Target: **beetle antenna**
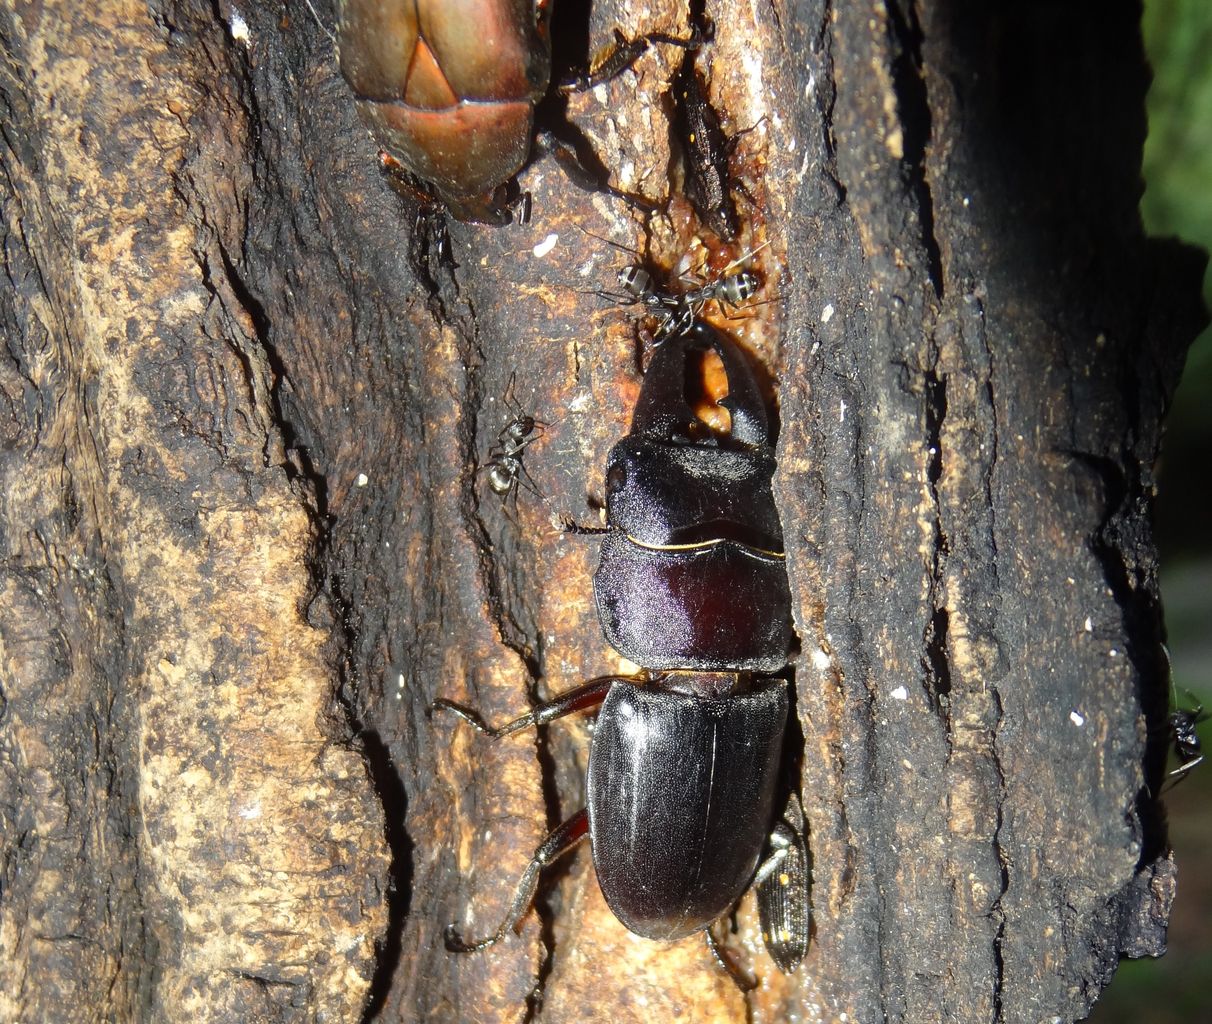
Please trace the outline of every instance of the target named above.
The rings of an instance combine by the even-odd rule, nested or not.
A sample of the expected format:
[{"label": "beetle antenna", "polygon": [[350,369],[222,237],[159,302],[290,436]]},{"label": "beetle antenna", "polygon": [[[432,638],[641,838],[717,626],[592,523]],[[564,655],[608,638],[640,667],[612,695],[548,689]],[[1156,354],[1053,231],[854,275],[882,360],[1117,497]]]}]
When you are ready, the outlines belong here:
[{"label": "beetle antenna", "polygon": [[572,517],[565,514],[552,513],[552,523],[560,534],[567,535],[592,536],[599,536],[608,534],[613,531],[608,527],[601,527],[585,526],[576,522]]}]

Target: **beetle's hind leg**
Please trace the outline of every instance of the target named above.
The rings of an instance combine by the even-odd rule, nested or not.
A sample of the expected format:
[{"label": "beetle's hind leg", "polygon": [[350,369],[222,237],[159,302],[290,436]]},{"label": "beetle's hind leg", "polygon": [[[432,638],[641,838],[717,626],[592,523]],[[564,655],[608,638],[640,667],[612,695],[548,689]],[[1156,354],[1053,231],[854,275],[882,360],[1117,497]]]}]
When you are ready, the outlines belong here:
[{"label": "beetle's hind leg", "polygon": [[510,908],[503,922],[492,935],[478,940],[466,940],[461,938],[453,923],[447,926],[444,933],[445,946],[450,952],[463,953],[480,951],[494,944],[516,927],[531,905],[542,870],[578,844],[588,833],[587,810],[583,808],[551,832],[537,849],[518,883]]},{"label": "beetle's hind leg", "polygon": [[591,89],[616,77],[629,68],[654,44],[667,44],[686,49],[696,49],[709,39],[708,35],[696,31],[685,39],[661,32],[654,32],[631,39],[616,28],[612,45],[596,60],[591,68],[580,71],[559,83],[559,91],[565,95]]}]

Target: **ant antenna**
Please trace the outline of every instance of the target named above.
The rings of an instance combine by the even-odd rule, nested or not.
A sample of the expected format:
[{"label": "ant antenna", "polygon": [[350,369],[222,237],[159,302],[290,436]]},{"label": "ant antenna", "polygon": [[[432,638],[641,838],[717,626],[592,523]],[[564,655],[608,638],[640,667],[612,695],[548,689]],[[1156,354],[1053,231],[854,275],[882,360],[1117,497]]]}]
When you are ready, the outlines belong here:
[{"label": "ant antenna", "polygon": [[760,245],[739,256],[724,268],[723,273],[724,275],[743,264],[759,252],[771,245],[771,240],[768,239]]},{"label": "ant antenna", "polygon": [[579,229],[585,234],[597,240],[613,247],[632,256],[638,261],[642,261],[644,258],[638,251],[627,246],[595,233],[586,228],[578,224]]}]

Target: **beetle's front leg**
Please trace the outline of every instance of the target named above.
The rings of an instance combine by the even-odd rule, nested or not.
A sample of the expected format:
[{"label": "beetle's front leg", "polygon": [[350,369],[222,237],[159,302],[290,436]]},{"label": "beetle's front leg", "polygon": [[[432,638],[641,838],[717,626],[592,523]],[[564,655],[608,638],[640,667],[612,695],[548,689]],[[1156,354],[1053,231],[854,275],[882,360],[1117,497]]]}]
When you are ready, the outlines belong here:
[{"label": "beetle's front leg", "polygon": [[515,928],[528,909],[534,897],[541,871],[584,839],[588,833],[587,810],[583,808],[549,834],[536,851],[518,883],[509,911],[498,929],[490,936],[476,940],[465,940],[460,937],[453,923],[447,926],[444,935],[446,948],[452,952],[464,953],[480,951],[496,943],[510,930]]},{"label": "beetle's front leg", "polygon": [[593,679],[582,685],[537,705],[526,713],[498,727],[488,725],[476,711],[443,698],[434,699],[430,710],[445,710],[454,713],[482,734],[495,738],[500,738],[529,727],[541,725],[569,714],[595,707],[601,703],[612,685],[619,680],[630,681],[630,676],[604,676]]},{"label": "beetle's front leg", "polygon": [[538,130],[535,135],[533,151],[536,157],[546,154],[553,157],[569,180],[577,187],[587,192],[607,194],[627,204],[646,218],[659,208],[657,204],[637,194],[624,191],[610,184],[607,171],[593,155],[587,151],[583,154],[573,145],[560,139],[550,130]]}]

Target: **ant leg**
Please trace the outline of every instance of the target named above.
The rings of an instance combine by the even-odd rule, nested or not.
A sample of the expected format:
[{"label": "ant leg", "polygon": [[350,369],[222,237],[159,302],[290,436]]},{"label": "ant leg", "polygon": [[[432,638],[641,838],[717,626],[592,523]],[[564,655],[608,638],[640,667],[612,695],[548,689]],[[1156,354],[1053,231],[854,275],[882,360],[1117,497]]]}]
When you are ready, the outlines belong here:
[{"label": "ant leg", "polygon": [[618,189],[607,181],[604,171],[589,168],[572,145],[559,139],[549,130],[536,131],[534,149],[536,154],[550,154],[557,162],[570,181],[579,188],[590,193],[604,193],[622,201],[647,218],[660,207],[641,196]]},{"label": "ant leg", "polygon": [[435,699],[429,710],[444,710],[452,712],[479,732],[492,738],[500,738],[533,726],[538,726],[573,713],[594,707],[602,702],[615,681],[629,681],[632,677],[622,676],[602,676],[537,705],[525,714],[498,727],[489,726],[475,710],[442,698]]},{"label": "ant leg", "polygon": [[539,499],[544,499],[545,497],[535,482],[524,464],[519,463],[519,473],[517,479],[518,483]]},{"label": "ant leg", "polygon": [[1188,773],[1202,763],[1205,755],[1201,754],[1191,760],[1185,761],[1178,767],[1169,772],[1169,778],[1176,784],[1188,775]]},{"label": "ant leg", "polygon": [[452,922],[444,931],[445,947],[451,952],[464,953],[480,951],[496,943],[509,931],[516,927],[529,908],[534,896],[541,871],[584,839],[588,833],[587,811],[583,808],[549,834],[538,848],[519,881],[509,910],[503,922],[492,935],[476,940],[463,940]]}]

